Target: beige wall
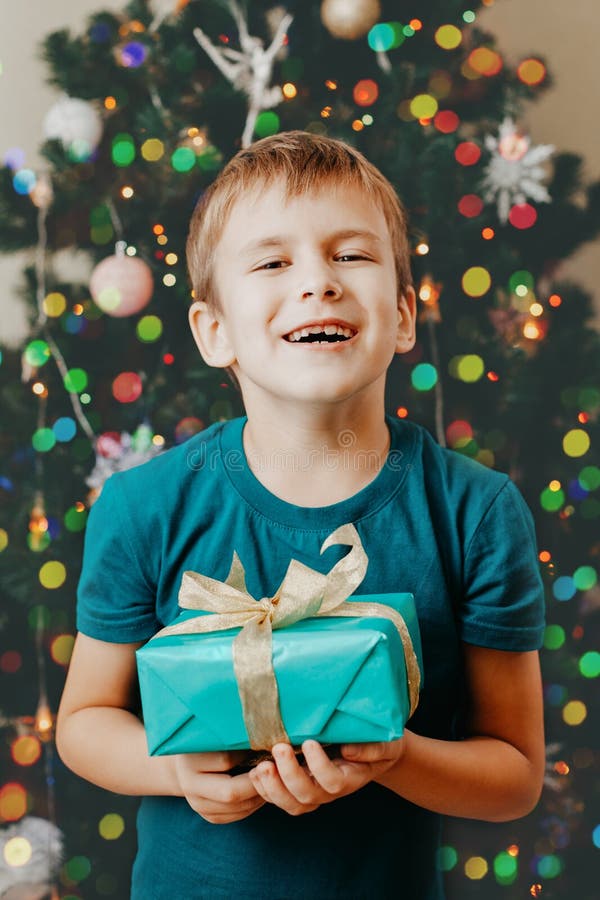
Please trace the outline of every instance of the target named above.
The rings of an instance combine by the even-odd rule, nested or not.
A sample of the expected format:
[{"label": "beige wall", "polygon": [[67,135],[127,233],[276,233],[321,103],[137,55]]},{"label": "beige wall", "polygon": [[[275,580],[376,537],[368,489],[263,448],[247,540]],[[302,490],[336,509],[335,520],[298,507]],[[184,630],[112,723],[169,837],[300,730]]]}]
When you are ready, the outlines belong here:
[{"label": "beige wall", "polygon": [[[585,172],[588,178],[600,178],[600,154],[597,112],[600,105],[600,77],[596,59],[600,42],[600,18],[597,0],[572,0],[566,5],[560,0],[499,0],[480,14],[479,24],[497,36],[499,47],[510,62],[517,62],[526,55],[539,53],[545,56],[554,74],[556,86],[537,103],[528,105],[526,122],[534,143],[552,143],[559,149],[580,153],[586,160]],[[47,32],[68,26],[76,32],[82,28],[89,13],[103,9],[120,10],[126,5],[123,0],[0,0],[2,23],[0,39],[0,159],[10,147],[19,146],[26,150],[26,165],[36,169],[40,161],[36,151],[42,139],[42,124],[45,113],[58,95],[44,83],[45,67],[37,58],[37,48]],[[4,342],[17,344],[26,333],[22,305],[15,296],[15,288],[27,255],[19,254],[0,258],[0,336]],[[593,293],[595,298],[596,322],[600,326],[600,261],[599,245],[597,241],[582,248],[561,267],[559,275],[573,278]],[[82,254],[73,256],[66,254],[59,261],[59,269],[68,269],[74,277],[85,277],[90,265]]]}]

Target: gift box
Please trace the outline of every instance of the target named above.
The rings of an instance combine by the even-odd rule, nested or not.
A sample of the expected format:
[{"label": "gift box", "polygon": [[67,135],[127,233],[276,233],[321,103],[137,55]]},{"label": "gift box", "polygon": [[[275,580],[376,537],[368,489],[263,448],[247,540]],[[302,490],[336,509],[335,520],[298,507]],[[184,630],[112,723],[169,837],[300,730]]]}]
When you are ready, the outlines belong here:
[{"label": "gift box", "polygon": [[325,540],[321,552],[332,543],[351,543],[352,551],[325,576],[293,560],[275,597],[256,600],[246,592],[242,565],[236,553],[228,579],[223,583],[192,572],[185,572],[179,597],[183,609],[175,621],[135,652],[149,755],[252,748],[269,750],[280,739],[297,746],[310,737],[324,744],[392,740],[402,737],[404,726],[416,706],[422,678],[421,644],[413,594],[407,592],[349,596],[348,588],[353,589],[362,581],[368,560],[353,525],[344,525]]}]

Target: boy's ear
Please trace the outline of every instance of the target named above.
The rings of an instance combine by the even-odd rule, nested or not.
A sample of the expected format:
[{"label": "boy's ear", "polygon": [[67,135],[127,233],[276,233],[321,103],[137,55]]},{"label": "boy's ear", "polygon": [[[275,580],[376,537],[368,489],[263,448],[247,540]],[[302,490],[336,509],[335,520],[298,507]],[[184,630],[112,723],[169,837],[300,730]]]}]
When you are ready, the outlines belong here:
[{"label": "boy's ear", "polygon": [[204,360],[210,366],[223,368],[231,365],[237,360],[231,346],[224,323],[217,318],[209,308],[205,301],[195,301],[190,306],[188,316],[193,337]]},{"label": "boy's ear", "polygon": [[398,318],[396,346],[395,353],[405,353],[410,351],[414,347],[416,340],[416,312],[417,306],[415,290],[413,286],[407,286],[403,293],[399,295],[397,312]]}]

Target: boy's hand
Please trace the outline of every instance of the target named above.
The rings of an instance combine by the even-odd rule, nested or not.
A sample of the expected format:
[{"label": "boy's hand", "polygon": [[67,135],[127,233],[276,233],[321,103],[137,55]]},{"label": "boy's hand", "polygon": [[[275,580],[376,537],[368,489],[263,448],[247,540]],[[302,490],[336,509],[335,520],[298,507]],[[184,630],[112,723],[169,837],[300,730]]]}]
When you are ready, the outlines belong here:
[{"label": "boy's hand", "polygon": [[307,766],[300,765],[292,747],[284,743],[276,744],[272,750],[274,762],[262,762],[248,774],[259,794],[267,801],[278,806],[291,815],[300,815],[315,810],[321,805],[354,792],[385,772],[401,759],[405,748],[405,737],[395,741],[341,746],[342,758],[330,759],[320,744],[314,740],[306,741],[301,746]]},{"label": "boy's hand", "polygon": [[246,754],[243,750],[233,752],[210,752],[172,755],[171,759],[177,787],[192,808],[207,821],[214,824],[224,824],[240,820],[250,815],[264,805],[265,801],[257,792],[248,774],[229,776],[228,771],[245,759]]}]

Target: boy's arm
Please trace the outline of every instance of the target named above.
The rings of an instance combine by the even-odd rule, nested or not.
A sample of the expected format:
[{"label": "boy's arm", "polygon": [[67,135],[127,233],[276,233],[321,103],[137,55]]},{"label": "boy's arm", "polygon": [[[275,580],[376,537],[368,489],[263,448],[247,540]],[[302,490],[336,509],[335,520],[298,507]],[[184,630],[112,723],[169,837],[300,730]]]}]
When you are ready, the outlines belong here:
[{"label": "boy's arm", "polygon": [[79,633],[76,639],[57,716],[56,741],[58,752],[65,765],[87,780],[117,793],[136,795],[173,795],[177,793],[172,768],[167,757],[148,757],[144,726],[134,713],[136,701],[136,666],[135,651],[142,643],[111,643],[97,640]]},{"label": "boy's arm", "polygon": [[416,804],[447,815],[494,821],[510,820],[528,814],[538,802],[543,783],[545,758],[542,688],[538,652],[508,652],[470,645],[463,644],[466,682],[469,690],[467,736],[464,740],[450,742],[424,737],[412,732],[408,733],[402,758],[376,780]]},{"label": "boy's arm", "polygon": [[79,633],[76,640],[57,717],[56,743],[58,752],[65,765],[90,782],[117,793],[133,795],[168,795],[184,797],[193,809],[210,823],[223,824],[245,818],[263,805],[247,774],[232,776],[227,773],[246,756],[244,752],[226,752],[149,756],[144,726],[134,712],[137,702],[137,673],[135,651],[142,642],[123,644],[100,641]]},{"label": "boy's arm", "polygon": [[470,710],[467,738],[459,741],[446,741],[421,736],[407,729],[402,739],[387,743],[342,745],[342,759],[331,761],[317,742],[307,741],[302,745],[307,768],[300,767],[289,747],[281,743],[273,748],[274,763],[262,763],[250,774],[258,791],[267,800],[296,815],[313,810],[321,804],[356,791],[373,780],[419,806],[447,815],[493,821],[505,821],[521,817],[531,811],[539,799],[543,781],[545,759],[541,679],[537,652],[506,652],[463,644]]}]

